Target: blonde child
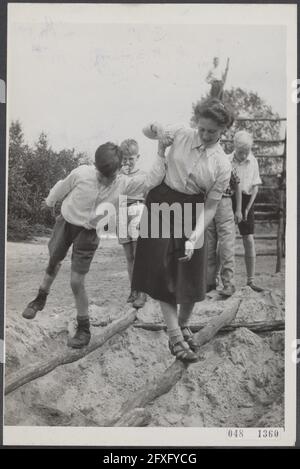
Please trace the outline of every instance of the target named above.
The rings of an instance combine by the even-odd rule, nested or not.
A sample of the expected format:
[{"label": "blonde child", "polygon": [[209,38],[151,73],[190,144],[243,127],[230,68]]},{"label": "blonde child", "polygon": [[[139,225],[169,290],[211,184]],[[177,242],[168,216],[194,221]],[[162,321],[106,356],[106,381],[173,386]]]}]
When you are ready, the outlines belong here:
[{"label": "blonde child", "polygon": [[[136,230],[130,230],[130,224],[133,220],[137,221],[142,212],[143,204],[145,197],[144,192],[137,188],[137,191],[132,193],[132,195],[127,197],[126,237],[122,237],[118,235],[119,242],[123,247],[126,258],[129,278],[131,285],[134,261],[137,239]],[[135,177],[144,173],[142,170],[136,167],[139,157],[139,147],[137,141],[133,139],[127,139],[122,142],[120,146],[122,153],[122,172],[130,178]],[[127,301],[132,303],[134,307],[141,308],[145,304],[146,298],[145,293],[132,290],[131,291]],[[121,222],[121,217],[118,217],[118,221]]]},{"label": "blonde child", "polygon": [[[242,193],[242,211],[243,219],[238,225],[240,234],[242,235],[245,254],[245,260],[247,275],[247,285],[257,292],[263,291],[263,289],[254,283],[256,256],[254,236],[254,226],[255,222],[254,215],[254,204],[258,191],[258,186],[262,183],[259,173],[259,168],[258,163],[252,152],[253,140],[251,134],[244,130],[236,132],[234,139],[234,151],[229,157],[233,167],[236,169],[240,182],[240,186]],[[236,201],[233,197],[233,209],[236,210]]]}]

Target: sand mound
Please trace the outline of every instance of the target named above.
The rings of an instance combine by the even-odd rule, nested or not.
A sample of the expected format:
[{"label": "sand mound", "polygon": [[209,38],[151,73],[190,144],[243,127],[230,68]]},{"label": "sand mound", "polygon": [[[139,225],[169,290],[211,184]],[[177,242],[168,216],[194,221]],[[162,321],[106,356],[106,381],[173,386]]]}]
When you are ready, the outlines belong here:
[{"label": "sand mound", "polygon": [[[263,334],[256,334],[244,326],[229,333],[219,335],[202,348],[200,361],[187,369],[183,377],[169,393],[160,397],[146,407],[151,415],[150,426],[283,426],[284,354],[284,333],[276,331]],[[149,331],[131,326],[126,331],[111,338],[105,345],[77,362],[59,367],[48,374],[27,384],[6,396],[5,405],[6,410],[5,417],[6,425],[88,425],[90,420],[100,424],[110,417],[133,392],[165,370],[174,361],[168,349],[166,332],[162,331]],[[8,375],[29,364],[35,363],[65,349],[68,332],[72,333],[74,326],[72,310],[62,312],[57,308],[52,308],[31,322],[22,319],[16,312],[8,317],[6,331],[6,374]],[[235,294],[243,300],[235,322],[256,322],[266,320],[278,320],[284,317],[283,298],[279,290],[258,294],[246,287]],[[107,305],[93,298],[90,307],[92,333],[97,334],[108,324],[125,314],[119,303]],[[196,305],[193,322],[206,322],[224,309],[224,302],[213,298]],[[138,320],[148,322],[161,322],[161,316],[157,302],[149,300],[144,308],[138,312]]]}]

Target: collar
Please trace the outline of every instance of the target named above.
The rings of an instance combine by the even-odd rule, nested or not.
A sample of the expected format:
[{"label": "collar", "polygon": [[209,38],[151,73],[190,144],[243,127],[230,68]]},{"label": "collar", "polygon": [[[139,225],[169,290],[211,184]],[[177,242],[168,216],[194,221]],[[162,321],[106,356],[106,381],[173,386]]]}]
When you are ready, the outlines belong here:
[{"label": "collar", "polygon": [[207,157],[209,157],[217,151],[219,150],[220,146],[219,141],[214,144],[207,147],[205,147],[205,146],[201,141],[198,131],[196,130],[194,133],[192,144],[192,149],[196,149],[197,147],[201,152],[201,150],[206,152]]},{"label": "collar", "polygon": [[219,150],[220,146],[219,140],[215,143],[213,145],[209,145],[207,148],[201,141],[200,136],[198,132],[198,130],[195,130],[193,137],[192,146],[192,150],[195,150],[193,149],[198,148],[203,151],[206,150],[207,157],[208,156],[210,156],[218,150]]},{"label": "collar", "polygon": [[241,165],[248,163],[250,163],[254,158],[254,156],[252,152],[250,151],[247,157],[243,162],[239,162],[235,157],[235,152],[233,152],[233,161],[238,164]]}]

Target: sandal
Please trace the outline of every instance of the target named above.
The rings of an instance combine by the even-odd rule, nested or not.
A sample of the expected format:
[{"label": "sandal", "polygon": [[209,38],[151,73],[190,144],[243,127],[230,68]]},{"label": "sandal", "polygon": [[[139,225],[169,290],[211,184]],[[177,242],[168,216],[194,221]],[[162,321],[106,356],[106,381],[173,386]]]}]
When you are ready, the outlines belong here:
[{"label": "sandal", "polygon": [[198,344],[197,343],[194,338],[193,334],[191,330],[188,326],[183,326],[185,327],[181,327],[181,329],[183,336],[184,340],[186,341],[190,348],[193,352],[197,352],[199,348]]},{"label": "sandal", "polygon": [[197,362],[198,358],[196,354],[192,351],[187,343],[183,340],[179,340],[179,341],[173,344],[169,341],[169,348],[171,352],[176,358],[176,359],[180,360],[184,362]]}]

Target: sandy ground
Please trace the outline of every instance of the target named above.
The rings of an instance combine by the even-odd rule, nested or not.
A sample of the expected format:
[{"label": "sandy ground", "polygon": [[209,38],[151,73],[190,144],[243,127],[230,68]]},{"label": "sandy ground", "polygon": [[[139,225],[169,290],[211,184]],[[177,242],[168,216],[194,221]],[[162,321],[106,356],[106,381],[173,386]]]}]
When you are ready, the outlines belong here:
[{"label": "sandy ground", "polygon": [[[183,377],[169,393],[158,398],[146,408],[151,414],[150,426],[177,426],[212,427],[283,426],[284,356],[284,332],[273,332],[258,335],[245,328],[240,328],[235,331],[215,338],[202,349],[201,360],[188,368]],[[148,380],[163,372],[174,361],[168,349],[165,331],[156,332],[130,327],[121,334],[116,335],[102,347],[79,361],[59,367],[48,374],[19,388],[5,397],[5,425],[84,425],[87,417],[100,423],[109,418],[134,391],[145,385]],[[65,261],[44,310],[32,321],[23,320],[21,314],[28,301],[34,298],[47,261],[47,239],[39,238],[29,243],[7,243],[6,376],[10,375],[25,366],[34,364],[54,354],[65,350],[68,332],[73,328],[75,312],[73,298],[69,284],[70,268],[69,257]],[[101,323],[124,316],[129,287],[125,260],[122,249],[115,240],[104,240],[98,250],[87,278],[87,289],[91,301],[90,308],[93,335],[98,334],[102,328]],[[257,283],[272,290],[271,301],[269,292],[256,294],[246,286],[243,257],[236,257],[237,269],[236,278],[238,290],[236,296],[244,298],[236,320],[250,322],[284,318],[284,273],[275,274],[276,257],[272,256],[257,256]],[[199,322],[214,316],[223,310],[224,302],[208,299],[203,303],[196,305],[192,322]],[[138,314],[139,319],[147,321],[162,321],[157,303],[149,299],[146,305]],[[274,241],[258,244],[258,251],[274,250]],[[236,253],[242,253],[240,242]]]}]

